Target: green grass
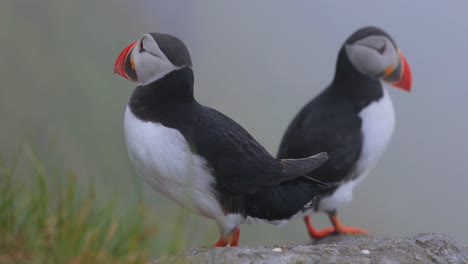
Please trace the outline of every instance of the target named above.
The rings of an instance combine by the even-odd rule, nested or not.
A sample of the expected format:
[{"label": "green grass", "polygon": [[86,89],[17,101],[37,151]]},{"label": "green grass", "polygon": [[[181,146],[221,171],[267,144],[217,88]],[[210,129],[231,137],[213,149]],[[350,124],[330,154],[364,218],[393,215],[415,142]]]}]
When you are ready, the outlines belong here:
[{"label": "green grass", "polygon": [[[117,214],[118,201],[114,200],[103,203],[97,201],[96,192],[93,186],[86,188],[78,176],[51,175],[33,152],[30,147],[25,146],[8,162],[0,158],[0,263],[143,263],[149,260],[150,237],[154,237],[156,228],[145,223],[145,211],[142,206],[137,204],[122,216]],[[31,165],[31,172],[25,177],[19,177],[17,171],[20,159]]]}]

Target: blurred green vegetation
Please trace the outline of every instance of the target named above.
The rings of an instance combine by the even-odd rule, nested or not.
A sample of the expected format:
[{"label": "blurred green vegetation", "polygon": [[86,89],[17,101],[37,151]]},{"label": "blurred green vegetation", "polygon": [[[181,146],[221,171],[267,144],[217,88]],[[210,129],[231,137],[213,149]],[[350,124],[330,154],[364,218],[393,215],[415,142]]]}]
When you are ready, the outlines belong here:
[{"label": "blurred green vegetation", "polygon": [[[105,206],[100,206],[96,201],[96,191],[93,187],[81,188],[77,183],[78,179],[74,176],[52,175],[44,166],[29,146],[24,146],[8,164],[3,158],[0,162],[0,263],[142,263],[148,260],[149,246],[156,229],[154,225],[148,225],[146,214],[141,202],[128,211],[125,217],[116,215],[116,208],[119,203],[118,199],[107,202]],[[23,180],[17,177],[16,170],[21,158],[31,165],[31,175]]]}]

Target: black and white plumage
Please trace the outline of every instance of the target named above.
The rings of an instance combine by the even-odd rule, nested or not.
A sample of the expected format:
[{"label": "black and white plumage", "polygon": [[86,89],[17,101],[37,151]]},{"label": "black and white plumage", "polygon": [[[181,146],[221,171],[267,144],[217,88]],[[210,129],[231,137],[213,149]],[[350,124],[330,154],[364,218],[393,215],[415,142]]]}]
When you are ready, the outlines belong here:
[{"label": "black and white plumage", "polygon": [[292,121],[284,135],[278,153],[278,158],[298,158],[305,157],[318,151],[327,151],[330,157],[328,161],[322,166],[308,175],[322,181],[341,182],[340,186],[329,195],[320,198],[316,210],[328,213],[331,217],[334,228],[320,234],[314,231],[308,216],[306,220],[311,236],[315,238],[320,238],[332,232],[361,232],[362,230],[351,228],[347,229],[342,227],[336,217],[336,211],[343,205],[351,201],[353,188],[368,175],[375,166],[391,140],[395,124],[395,116],[392,102],[388,93],[381,83],[381,79],[408,92],[411,86],[411,74],[409,66],[405,58],[389,35],[379,28],[373,27],[366,27],[358,30],[347,39],[338,54],[335,76],[331,84],[321,93],[306,105],[302,109]]},{"label": "black and white plumage", "polygon": [[306,213],[314,208],[318,196],[328,191],[332,186],[304,176],[318,167],[328,159],[327,153],[323,153],[297,160],[287,159],[280,160],[273,157],[244,129],[234,121],[221,113],[198,103],[193,96],[194,78],[190,56],[184,44],[177,38],[168,34],[153,33],[143,35],[140,40],[131,44],[122,51],[116,62],[114,71],[126,78],[138,82],[125,111],[124,130],[129,155],[139,175],[153,188],[178,204],[204,216],[215,220],[221,233],[221,238],[215,245],[224,247],[229,241],[233,245],[237,245],[239,224],[259,220],[275,223],[290,219],[294,215]]}]

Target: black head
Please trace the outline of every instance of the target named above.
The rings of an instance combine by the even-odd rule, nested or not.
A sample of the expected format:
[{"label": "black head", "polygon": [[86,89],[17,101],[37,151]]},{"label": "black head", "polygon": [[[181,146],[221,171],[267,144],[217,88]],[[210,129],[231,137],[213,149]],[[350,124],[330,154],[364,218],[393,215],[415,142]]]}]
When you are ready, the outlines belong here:
[{"label": "black head", "polygon": [[168,34],[160,33],[150,33],[150,34],[159,47],[159,48],[165,55],[175,66],[180,67],[187,66],[192,67],[192,63],[190,55],[187,48],[183,42],[178,38],[174,36]]},{"label": "black head", "polygon": [[355,42],[371,36],[381,36],[386,38],[391,41],[393,45],[395,48],[397,47],[394,41],[390,35],[383,30],[374,26],[368,26],[361,28],[354,32],[345,42],[345,44],[354,44]]}]

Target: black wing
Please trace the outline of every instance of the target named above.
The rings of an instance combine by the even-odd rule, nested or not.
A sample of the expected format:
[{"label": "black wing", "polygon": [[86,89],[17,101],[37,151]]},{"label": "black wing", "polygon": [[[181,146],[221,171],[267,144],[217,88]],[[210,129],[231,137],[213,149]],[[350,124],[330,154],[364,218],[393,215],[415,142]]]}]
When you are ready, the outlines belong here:
[{"label": "black wing", "polygon": [[297,160],[279,160],[274,157],[262,146],[244,129],[232,119],[213,109],[197,104],[197,107],[193,108],[192,138],[190,140],[193,151],[205,158],[209,162],[209,166],[214,170],[218,185],[226,191],[236,194],[252,193],[262,187],[279,185],[283,182],[298,178],[315,169],[327,161],[328,157],[325,153],[305,159]]},{"label": "black wing", "polygon": [[303,158],[315,153],[323,151],[327,152],[330,158],[324,165],[308,174],[310,176],[321,181],[328,182],[338,182],[344,180],[351,172],[360,155],[363,140],[362,136],[361,127],[362,122],[353,104],[345,99],[337,96],[332,96],[328,90],[325,91],[306,105],[292,121],[284,135],[278,153],[278,158]]}]

